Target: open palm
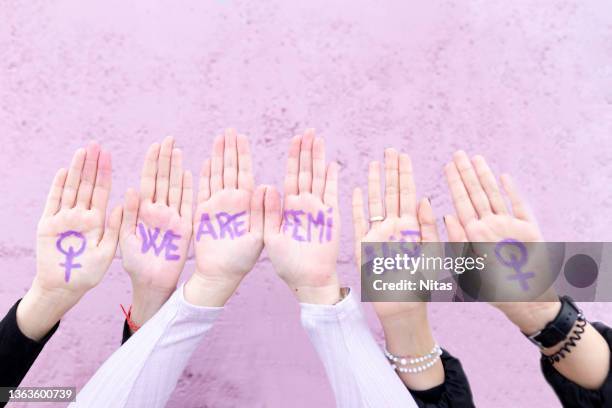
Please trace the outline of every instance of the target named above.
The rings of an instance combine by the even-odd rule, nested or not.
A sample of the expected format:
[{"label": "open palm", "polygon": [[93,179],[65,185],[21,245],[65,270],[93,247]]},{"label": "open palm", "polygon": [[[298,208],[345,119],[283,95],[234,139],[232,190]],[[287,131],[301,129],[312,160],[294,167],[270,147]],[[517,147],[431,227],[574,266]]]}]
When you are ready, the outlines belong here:
[{"label": "open palm", "polygon": [[223,136],[218,136],[213,143],[212,158],[205,161],[202,169],[193,228],[196,260],[196,276],[200,276],[208,281],[227,282],[232,286],[236,287],[242,279],[254,266],[263,248],[263,211],[264,187],[260,187],[254,190],[254,182],[250,152],[248,141],[244,135],[237,135],[234,130],[228,129]]},{"label": "open palm", "polygon": [[141,178],[140,196],[130,188],[126,193],[123,224],[121,229],[120,244],[124,268],[130,276],[135,288],[145,287],[169,293],[175,289],[178,279],[186,261],[192,230],[191,226],[193,186],[192,176],[189,171],[183,171],[181,150],[173,147],[174,141],[169,136],[161,143],[152,144],[146,155]]},{"label": "open palm", "polygon": [[[407,154],[400,154],[394,149],[385,149],[385,189],[384,206],[381,191],[381,183],[380,164],[376,162],[370,162],[368,177],[368,195],[369,215],[372,222],[368,225],[365,216],[362,193],[359,188],[355,189],[353,195],[353,215],[355,238],[355,257],[358,270],[361,270],[361,244],[365,242],[385,242],[389,241],[418,243],[423,242],[438,242],[438,234],[432,208],[428,199],[422,199],[417,207],[416,190],[413,178],[412,166],[410,158]],[[380,319],[387,318],[427,307],[425,302],[373,302],[375,309]]]},{"label": "open palm", "polygon": [[110,154],[104,151],[95,143],[91,143],[87,148],[77,150],[73,157],[69,170],[60,169],[55,176],[44,211],[37,228],[37,273],[35,281],[42,289],[53,291],[60,290],[81,295],[101,281],[112,260],[116,250],[118,232],[121,220],[121,207],[115,208],[110,216],[108,225],[105,229],[105,217],[111,182],[111,167]]},{"label": "open palm", "polygon": [[540,241],[542,237],[535,221],[529,214],[518,194],[509,176],[505,175],[501,177],[502,185],[510,200],[514,214],[509,211],[493,174],[485,160],[482,156],[475,156],[471,162],[465,152],[459,151],[454,156],[454,160],[445,167],[446,176],[457,214],[458,220],[452,216],[447,216],[447,225],[450,240],[456,242],[467,240],[471,242],[496,242],[502,239],[512,238],[524,242]]},{"label": "open palm", "polygon": [[[338,300],[339,286],[336,273],[336,267],[339,245],[340,228],[337,195],[338,174],[337,164],[333,162],[326,166],[325,157],[325,146],[322,138],[315,138],[313,130],[309,130],[302,136],[297,136],[292,139],[289,151],[284,196],[281,210],[280,194],[271,186],[266,192],[265,205],[265,242],[268,254],[278,274],[289,286],[303,302],[313,302]],[[317,293],[324,293],[321,298]]]},{"label": "open palm", "polygon": [[[510,240],[517,242],[525,248],[531,242],[542,241],[542,236],[534,218],[531,216],[508,175],[502,175],[501,180],[503,189],[510,202],[512,211],[508,208],[494,176],[483,156],[474,156],[471,161],[464,151],[459,151],[454,154],[453,161],[446,165],[445,170],[457,217],[450,215],[445,217],[448,235],[451,242],[471,242],[477,253],[480,246],[490,252],[491,246],[501,242]],[[528,281],[508,280],[515,272],[491,258],[487,263],[487,273],[482,276],[482,285],[486,293],[496,293],[497,299],[508,298],[518,298],[532,301],[537,295],[539,299],[557,299],[549,288],[550,282],[545,273],[548,257],[544,245],[531,245],[525,262],[530,262],[523,268],[527,271],[531,270],[530,266],[535,265],[534,270],[538,272]],[[493,302],[494,305],[502,309],[514,308],[516,304],[512,302]]]}]

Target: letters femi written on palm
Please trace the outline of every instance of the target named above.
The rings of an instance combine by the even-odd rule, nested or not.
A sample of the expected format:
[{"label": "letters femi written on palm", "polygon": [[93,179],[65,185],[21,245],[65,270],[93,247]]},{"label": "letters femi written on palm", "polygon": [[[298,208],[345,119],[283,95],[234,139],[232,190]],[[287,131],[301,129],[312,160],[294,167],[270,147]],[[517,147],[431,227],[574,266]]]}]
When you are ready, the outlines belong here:
[{"label": "letters femi written on palm", "polygon": [[512,181],[508,175],[502,175],[501,180],[503,189],[510,202],[512,211],[508,208],[494,176],[483,156],[474,156],[471,161],[465,152],[457,151],[452,161],[445,166],[446,175],[457,216],[446,216],[446,225],[450,242],[470,242],[471,249],[477,255],[486,253],[486,266],[479,283],[479,299],[488,301],[501,308],[512,305],[504,301],[546,301],[557,299],[550,285],[555,277],[552,270],[550,246],[543,243],[541,234],[534,218],[529,214]]},{"label": "letters femi written on palm", "polygon": [[334,161],[326,165],[324,139],[314,136],[314,130],[310,129],[302,135],[295,136],[291,141],[288,154],[287,169],[284,186],[284,198],[281,209],[280,193],[271,187],[266,191],[265,204],[265,242],[268,254],[278,274],[286,283],[302,303],[334,304],[340,297],[340,289],[336,269],[339,244],[340,227],[337,195],[338,183],[338,166]]},{"label": "letters femi written on palm", "polygon": [[196,261],[196,272],[193,276],[210,287],[219,287],[229,289],[223,298],[230,296],[243,278],[254,266],[263,248],[263,204],[265,188],[261,186],[255,189],[250,150],[246,136],[237,134],[233,129],[228,129],[214,140],[212,151],[212,157],[204,162],[200,179],[194,223],[194,242]]},{"label": "letters femi written on palm", "polygon": [[135,290],[142,289],[164,293],[168,296],[176,287],[178,279],[185,263],[192,232],[192,207],[193,187],[192,174],[188,171],[182,171],[182,151],[175,147],[172,137],[166,137],[161,144],[155,142],[147,151],[141,177],[140,196],[130,188],[126,193],[123,220],[120,237],[120,246],[124,267],[130,276]]}]

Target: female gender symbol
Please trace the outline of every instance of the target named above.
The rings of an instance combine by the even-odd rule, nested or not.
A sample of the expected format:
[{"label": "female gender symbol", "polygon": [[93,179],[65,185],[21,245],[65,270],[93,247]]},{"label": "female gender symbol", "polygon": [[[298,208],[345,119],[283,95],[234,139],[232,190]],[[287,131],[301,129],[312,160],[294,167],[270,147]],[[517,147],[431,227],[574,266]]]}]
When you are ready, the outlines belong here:
[{"label": "female gender symbol", "polygon": [[[508,280],[518,280],[523,291],[528,291],[529,287],[526,280],[532,278],[536,275],[532,272],[524,272],[520,270],[527,263],[527,250],[524,244],[517,240],[509,238],[498,242],[495,247],[495,253],[498,260],[503,264],[515,270],[516,274],[507,277]],[[510,253],[509,258],[511,259],[504,258],[500,250],[507,246],[511,246],[517,248],[520,253],[520,257],[517,257],[514,253]]]},{"label": "female gender symbol", "polygon": [[[59,251],[65,255],[65,262],[58,264],[65,268],[65,281],[68,282],[70,278],[71,270],[75,268],[80,268],[82,265],[78,263],[73,263],[74,258],[83,253],[85,249],[86,243],[86,238],[79,232],[70,230],[59,234],[59,238],[56,242],[56,247]],[[81,245],[76,252],[72,245],[69,245],[67,249],[62,246],[63,240],[69,237],[75,237],[81,240]]]}]

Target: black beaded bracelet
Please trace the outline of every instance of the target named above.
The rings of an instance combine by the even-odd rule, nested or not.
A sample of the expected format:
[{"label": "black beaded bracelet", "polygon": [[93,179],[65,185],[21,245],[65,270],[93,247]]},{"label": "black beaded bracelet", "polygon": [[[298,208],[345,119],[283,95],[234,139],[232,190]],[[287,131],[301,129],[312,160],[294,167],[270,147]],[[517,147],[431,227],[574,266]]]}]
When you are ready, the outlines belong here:
[{"label": "black beaded bracelet", "polygon": [[570,347],[576,347],[576,342],[581,339],[581,335],[585,332],[585,328],[587,321],[583,314],[579,313],[576,320],[576,327],[572,331],[568,338],[559,351],[554,354],[549,356],[545,356],[547,361],[552,365],[561,360],[565,358],[566,354],[572,353]]}]

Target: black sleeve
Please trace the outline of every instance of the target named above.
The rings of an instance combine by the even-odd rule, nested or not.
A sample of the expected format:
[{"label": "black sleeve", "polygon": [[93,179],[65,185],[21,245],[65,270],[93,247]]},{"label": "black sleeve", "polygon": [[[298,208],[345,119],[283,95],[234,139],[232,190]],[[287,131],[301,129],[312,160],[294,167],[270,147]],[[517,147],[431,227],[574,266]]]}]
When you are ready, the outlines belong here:
[{"label": "black sleeve", "polygon": [[420,408],[469,408],[475,407],[469,383],[461,365],[460,361],[451,355],[444,349],[441,358],[445,373],[445,383],[427,390],[419,391],[410,390],[411,394]]},{"label": "black sleeve", "polygon": [[17,387],[21,382],[36,359],[46,343],[56,331],[59,325],[59,321],[44,338],[38,342],[28,338],[21,332],[17,324],[17,318],[16,314],[18,305],[21,300],[19,300],[9,311],[0,323],[0,386],[7,387]]},{"label": "black sleeve", "polygon": [[[586,408],[593,407],[612,407],[612,369],[608,374],[608,376],[600,389],[596,390],[588,390],[563,377],[545,358],[541,358],[541,365],[542,371],[547,381],[552,387],[564,407],[582,407]],[[612,329],[601,323],[592,323],[593,327],[601,334],[612,349]],[[611,358],[611,367],[612,365],[612,356]]]},{"label": "black sleeve", "polygon": [[122,340],[121,345],[123,345],[132,335],[131,331],[127,323],[127,319],[126,321],[125,319],[123,329]]}]

